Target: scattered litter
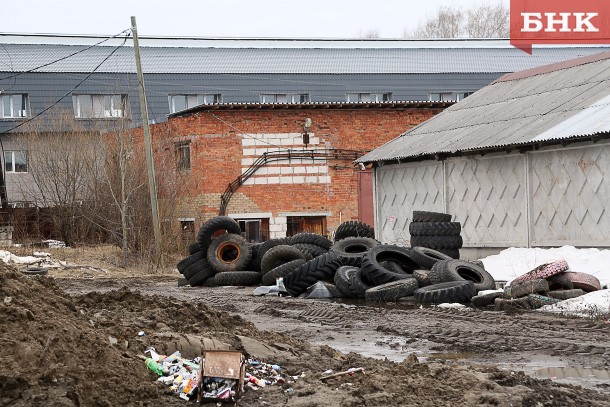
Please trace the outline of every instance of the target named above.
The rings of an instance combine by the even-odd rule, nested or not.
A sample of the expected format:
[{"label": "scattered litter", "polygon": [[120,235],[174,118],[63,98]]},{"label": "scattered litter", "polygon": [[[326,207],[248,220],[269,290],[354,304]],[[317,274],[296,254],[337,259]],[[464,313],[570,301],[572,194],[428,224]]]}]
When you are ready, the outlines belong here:
[{"label": "scattered litter", "polygon": [[146,336],[145,332],[143,331],[139,331],[138,334],[138,336],[143,337],[141,336]]},{"label": "scattered litter", "polygon": [[352,376],[356,373],[361,372],[361,373],[365,373],[364,369],[362,368],[351,368],[345,371],[327,375],[320,377],[320,381],[327,380],[327,379],[341,376],[346,375]]},{"label": "scattered litter", "polygon": [[10,304],[12,302],[12,298],[11,296],[8,296],[4,297],[4,301],[3,299],[4,304]]},{"label": "scattered litter", "polygon": [[285,379],[281,374],[282,367],[276,364],[265,363],[256,359],[250,359],[246,361],[240,352],[232,351],[206,351],[203,356],[190,360],[181,357],[181,353],[177,351],[168,356],[158,354],[155,349],[151,347],[144,352],[150,357],[141,356],[147,368],[159,376],[157,381],[166,385],[179,397],[185,400],[212,401],[236,401],[244,389],[256,390],[268,386],[285,384]]},{"label": "scattered litter", "polygon": [[286,296],[289,294],[288,293],[284,288],[277,285],[274,285],[270,286],[260,286],[256,288],[252,294],[254,296],[272,295],[277,296]]}]

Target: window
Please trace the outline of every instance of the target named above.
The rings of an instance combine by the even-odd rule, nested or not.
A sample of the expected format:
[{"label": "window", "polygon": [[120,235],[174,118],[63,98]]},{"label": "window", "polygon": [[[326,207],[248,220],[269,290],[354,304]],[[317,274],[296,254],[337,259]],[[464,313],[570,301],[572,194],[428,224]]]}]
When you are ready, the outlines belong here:
[{"label": "window", "polygon": [[0,96],[0,118],[22,118],[27,116],[27,95],[21,94],[5,94]]},{"label": "window", "polygon": [[15,202],[9,202],[8,205],[11,208],[30,208],[35,206],[30,202],[28,201],[17,201]]},{"label": "window", "polygon": [[272,94],[261,94],[260,97],[261,103],[309,103],[309,94],[295,94],[277,93]]},{"label": "window", "polygon": [[432,101],[459,101],[465,98],[474,93],[475,92],[445,92],[431,93],[429,100]]},{"label": "window", "polygon": [[175,113],[198,105],[205,104],[212,104],[221,103],[221,94],[192,94],[190,95],[169,95],[170,113]]},{"label": "window", "polygon": [[187,171],[191,169],[190,156],[190,142],[183,142],[179,143],[176,143],[175,147],[177,164],[177,171]]},{"label": "window", "polygon": [[118,118],[125,117],[125,115],[127,104],[127,95],[73,95],[73,105],[76,118]]},{"label": "window", "polygon": [[391,93],[347,93],[347,101],[350,102],[382,102],[391,101]]},{"label": "window", "polygon": [[4,151],[5,171],[8,172],[15,173],[19,172],[23,173],[27,172],[27,151]]}]

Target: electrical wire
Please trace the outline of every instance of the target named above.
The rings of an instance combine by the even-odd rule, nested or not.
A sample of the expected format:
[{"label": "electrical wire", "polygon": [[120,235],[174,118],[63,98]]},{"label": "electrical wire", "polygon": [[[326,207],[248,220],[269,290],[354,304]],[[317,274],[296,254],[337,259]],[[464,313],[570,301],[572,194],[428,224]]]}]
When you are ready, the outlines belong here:
[{"label": "electrical wire", "polygon": [[284,147],[276,145],[261,139],[254,137],[250,136],[246,133],[243,132],[239,129],[233,125],[223,120],[210,111],[207,111],[209,114],[219,121],[230,127],[245,137],[248,138],[263,142],[264,143],[269,145],[280,149],[284,149]]},{"label": "electrical wire", "polygon": [[129,37],[129,32],[123,40],[123,42],[112,50],[112,52],[105,57],[97,66],[82,79],[79,83],[57,100],[49,106],[30,118],[11,128],[7,130],[1,132],[0,134],[5,134],[22,126],[30,122],[48,111],[59,103],[77,89],[81,85],[99,69],[108,59],[114,55],[116,51],[124,45]]},{"label": "electrical wire", "polygon": [[[116,38],[123,34],[130,32],[130,29],[127,29],[111,37],[109,37],[101,41],[66,56],[62,57],[58,59],[30,69],[26,71],[21,72],[1,78],[0,77],[0,81],[12,78],[16,78],[16,77],[26,73],[30,73],[37,70],[69,58],[86,51],[92,48],[100,45],[107,41],[112,40],[110,39]],[[120,48],[124,43],[119,46]]]}]

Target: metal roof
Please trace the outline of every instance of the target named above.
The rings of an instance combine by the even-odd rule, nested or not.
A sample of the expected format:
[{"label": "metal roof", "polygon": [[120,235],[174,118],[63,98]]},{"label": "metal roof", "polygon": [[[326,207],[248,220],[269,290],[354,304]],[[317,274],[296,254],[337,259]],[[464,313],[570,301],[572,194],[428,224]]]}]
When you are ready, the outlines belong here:
[{"label": "metal roof", "polygon": [[402,160],[409,161],[441,155],[448,155],[471,151],[492,150],[501,150],[508,147],[586,137],[610,132],[610,51],[595,58],[584,58],[580,61],[573,61],[564,68],[551,66],[526,75],[510,74],[489,85],[434,117],[362,157],[356,161],[365,163]]},{"label": "metal roof", "polygon": [[[356,74],[451,73],[483,73],[512,72],[597,53],[610,48],[606,46],[547,46],[535,48],[531,56],[511,46],[507,40],[331,40],[279,39],[221,39],[167,38],[143,38],[141,48],[143,69],[147,73],[203,73],[238,74],[257,73],[280,74]],[[102,37],[82,36],[0,35],[0,71],[24,72],[72,54],[100,41]],[[35,72],[91,72],[122,40],[116,38],[61,61],[35,70]],[[132,44],[131,39],[99,68],[96,72],[135,73],[135,68]]]},{"label": "metal roof", "polygon": [[389,109],[412,108],[437,108],[442,109],[450,106],[456,103],[455,101],[388,101],[384,102],[318,102],[296,103],[230,103],[203,104],[174,113],[168,115],[169,118],[188,116],[201,111],[222,110],[285,110],[316,109],[320,110],[327,109],[356,109],[385,108]]}]

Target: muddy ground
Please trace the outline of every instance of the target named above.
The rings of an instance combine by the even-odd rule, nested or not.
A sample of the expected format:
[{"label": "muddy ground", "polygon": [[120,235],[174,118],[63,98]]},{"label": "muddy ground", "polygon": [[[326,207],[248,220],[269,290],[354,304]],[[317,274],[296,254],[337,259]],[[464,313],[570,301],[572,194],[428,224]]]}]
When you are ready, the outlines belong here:
[{"label": "muddy ground", "polygon": [[[421,308],[406,302],[373,305],[364,303],[272,297],[252,297],[253,288],[193,288],[176,286],[177,273],[151,274],[145,269],[121,270],[115,266],[112,255],[104,252],[71,252],[66,249],[55,255],[84,266],[52,270],[47,277],[29,277],[5,266],[0,272],[0,406],[60,405],[64,406],[169,405],[188,405],[154,382],[155,378],[138,357],[149,345],[168,353],[178,348],[187,356],[195,356],[202,345],[219,348],[227,346],[281,365],[288,381],[283,385],[247,391],[237,405],[340,406],[421,406],[440,405],[463,406],[610,406],[610,327],[605,318],[577,319],[530,312],[511,314],[489,310]],[[341,371],[354,367],[363,367],[366,373],[319,381],[325,370]]]}]

